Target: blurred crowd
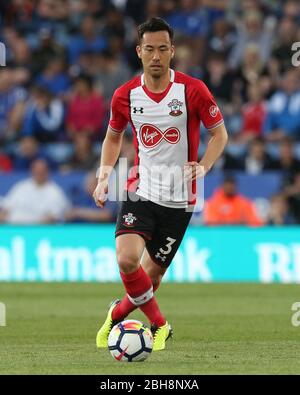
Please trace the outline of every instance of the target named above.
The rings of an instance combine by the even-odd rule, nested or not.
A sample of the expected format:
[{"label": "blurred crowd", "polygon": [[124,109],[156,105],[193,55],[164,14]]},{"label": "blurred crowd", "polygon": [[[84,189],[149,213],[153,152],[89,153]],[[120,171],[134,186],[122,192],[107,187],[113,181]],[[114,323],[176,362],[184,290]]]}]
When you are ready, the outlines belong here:
[{"label": "blurred crowd", "polygon": [[[204,80],[214,95],[224,116],[230,139],[226,151],[215,167],[215,171],[241,171],[254,175],[269,171],[282,172],[284,181],[279,193],[271,198],[268,216],[263,223],[278,224],[300,223],[300,69],[292,45],[300,41],[300,2],[296,0],[144,0],[0,0],[0,41],[6,45],[6,67],[0,67],[0,172],[31,170],[36,175],[35,162],[47,173],[54,171],[66,172],[76,170],[93,172],[99,162],[99,154],[107,126],[111,98],[116,88],[142,70],[135,52],[137,40],[136,26],[151,16],[161,16],[171,24],[175,31],[176,56],[172,68]],[[83,216],[86,221],[108,221],[114,218],[115,210],[111,207],[111,216],[106,213],[96,216],[87,210]],[[126,137],[122,153],[131,161],[134,156],[133,147]],[[69,206],[66,217],[73,220],[82,213]],[[212,209],[203,217],[207,224],[223,223],[221,219],[209,220]],[[8,209],[1,208],[0,221],[8,221]],[[47,213],[42,221],[54,222],[55,215]],[[92,205],[87,202],[81,205],[91,211]],[[202,140],[206,141],[208,133],[203,129]],[[239,218],[235,223],[245,223]]]}]

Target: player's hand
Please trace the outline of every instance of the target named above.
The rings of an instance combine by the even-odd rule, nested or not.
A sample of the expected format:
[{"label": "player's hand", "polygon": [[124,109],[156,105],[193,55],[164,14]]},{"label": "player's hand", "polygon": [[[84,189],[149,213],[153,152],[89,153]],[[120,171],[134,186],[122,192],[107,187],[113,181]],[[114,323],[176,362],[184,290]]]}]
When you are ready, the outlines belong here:
[{"label": "player's hand", "polygon": [[200,164],[196,161],[191,161],[193,162],[186,162],[184,165],[184,176],[185,180],[190,181],[192,181],[199,177],[199,178],[204,177],[206,173],[205,168],[204,166]]},{"label": "player's hand", "polygon": [[108,187],[108,183],[107,179],[103,180],[104,181],[99,180],[94,192],[93,195],[94,200],[97,207],[103,208],[107,199]]}]

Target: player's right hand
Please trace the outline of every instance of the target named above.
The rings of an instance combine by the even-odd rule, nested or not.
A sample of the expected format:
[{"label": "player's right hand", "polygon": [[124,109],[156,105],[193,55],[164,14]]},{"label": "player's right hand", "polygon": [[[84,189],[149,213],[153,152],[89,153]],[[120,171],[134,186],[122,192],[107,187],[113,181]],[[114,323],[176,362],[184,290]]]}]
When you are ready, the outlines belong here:
[{"label": "player's right hand", "polygon": [[97,185],[94,191],[93,196],[95,203],[98,207],[103,208],[107,199],[108,187],[108,181],[106,180],[101,181],[99,180]]}]

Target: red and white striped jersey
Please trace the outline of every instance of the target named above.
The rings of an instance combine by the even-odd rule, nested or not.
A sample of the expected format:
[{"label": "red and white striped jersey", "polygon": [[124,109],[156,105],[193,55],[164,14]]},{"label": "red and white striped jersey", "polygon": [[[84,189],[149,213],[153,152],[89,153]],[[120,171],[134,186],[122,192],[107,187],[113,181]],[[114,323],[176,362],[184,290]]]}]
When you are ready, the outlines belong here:
[{"label": "red and white striped jersey", "polygon": [[130,191],[134,191],[140,196],[167,207],[182,208],[190,204],[195,204],[196,189],[196,182],[193,182],[191,194],[182,176],[184,163],[188,161],[197,161],[200,136],[200,124],[201,120],[207,129],[211,129],[223,123],[223,118],[212,95],[204,83],[183,73],[170,70],[170,83],[163,93],[154,93],[148,90],[144,83],[144,75],[137,76],[117,89],[114,94],[111,105],[111,114],[109,125],[115,132],[122,132],[129,122],[132,126],[134,146],[136,150],[135,167],[128,177],[126,188]]}]

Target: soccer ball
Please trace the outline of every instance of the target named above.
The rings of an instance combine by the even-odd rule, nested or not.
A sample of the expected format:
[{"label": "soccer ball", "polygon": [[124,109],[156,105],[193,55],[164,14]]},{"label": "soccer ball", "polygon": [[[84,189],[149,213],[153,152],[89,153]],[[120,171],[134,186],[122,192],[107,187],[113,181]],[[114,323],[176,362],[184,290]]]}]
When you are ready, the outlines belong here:
[{"label": "soccer ball", "polygon": [[131,362],[143,361],[148,358],[148,357],[152,351],[153,343],[153,337],[150,329],[138,320],[125,320],[114,326],[111,331],[108,338],[108,347],[112,356],[118,361]]}]

